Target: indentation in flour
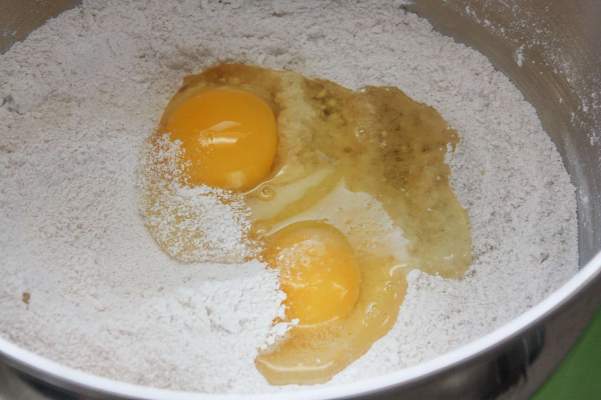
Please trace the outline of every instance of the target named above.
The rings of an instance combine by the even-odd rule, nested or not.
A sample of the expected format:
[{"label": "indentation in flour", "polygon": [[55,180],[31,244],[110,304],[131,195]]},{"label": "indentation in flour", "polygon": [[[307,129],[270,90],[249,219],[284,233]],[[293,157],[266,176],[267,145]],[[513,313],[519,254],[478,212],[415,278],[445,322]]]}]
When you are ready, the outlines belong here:
[{"label": "indentation in flour", "polygon": [[21,112],[12,95],[7,95],[2,97],[2,102],[0,103],[0,107],[4,107],[6,109],[10,112],[13,112],[22,115],[22,112]]}]

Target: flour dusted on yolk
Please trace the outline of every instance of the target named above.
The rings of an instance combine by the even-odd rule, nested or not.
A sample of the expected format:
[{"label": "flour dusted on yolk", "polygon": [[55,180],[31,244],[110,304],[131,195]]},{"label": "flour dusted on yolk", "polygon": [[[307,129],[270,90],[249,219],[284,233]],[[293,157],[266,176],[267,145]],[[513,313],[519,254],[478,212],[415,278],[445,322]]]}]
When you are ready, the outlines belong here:
[{"label": "flour dusted on yolk", "polygon": [[251,92],[229,88],[216,88],[191,93],[173,102],[167,109],[161,122],[160,131],[170,134],[172,139],[180,141],[183,152],[184,174],[188,184],[193,186],[202,185],[237,191],[250,189],[266,178],[270,171],[275,157],[277,145],[277,133],[274,113],[266,102]]},{"label": "flour dusted on yolk", "polygon": [[353,309],[359,296],[361,279],[360,271],[351,246],[345,236],[336,228],[324,222],[318,221],[304,221],[289,225],[266,239],[264,255],[266,262],[280,271],[280,286],[287,296],[285,303],[287,319],[298,320],[300,326],[318,324],[346,317]]}]

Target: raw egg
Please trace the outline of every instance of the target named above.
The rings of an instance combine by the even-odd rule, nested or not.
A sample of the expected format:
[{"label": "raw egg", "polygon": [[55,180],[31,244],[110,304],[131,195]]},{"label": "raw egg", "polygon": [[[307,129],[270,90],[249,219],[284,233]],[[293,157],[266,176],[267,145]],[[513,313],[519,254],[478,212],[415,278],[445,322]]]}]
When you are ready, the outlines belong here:
[{"label": "raw egg", "polygon": [[198,91],[191,90],[174,99],[167,109],[161,123],[159,131],[170,134],[172,140],[180,141],[183,154],[182,159],[184,174],[187,183],[194,186],[203,184],[219,188],[241,191],[249,189],[255,186],[269,175],[276,154],[277,142],[277,131],[274,113],[266,102],[252,92],[226,87],[220,87]]},{"label": "raw egg", "polygon": [[289,225],[272,235],[266,240],[264,255],[265,261],[280,270],[280,284],[286,295],[287,318],[299,320],[300,326],[319,324],[346,317],[354,308],[359,294],[361,278],[360,271],[351,246],[345,236],[333,226],[321,221],[304,221]]},{"label": "raw egg", "polygon": [[[151,235],[168,254],[181,261],[203,261],[203,230],[190,223],[198,214],[184,212],[186,204],[178,203],[165,211],[173,185],[219,190],[220,203],[233,208],[250,226],[244,242],[256,249],[256,257],[279,272],[280,288],[286,293],[285,316],[273,322],[290,324],[287,333],[276,344],[259,352],[255,365],[271,384],[307,384],[325,382],[370,349],[371,345],[393,327],[406,291],[406,273],[414,268],[447,278],[461,278],[471,263],[471,236],[468,216],[449,184],[450,171],[444,156],[458,144],[459,136],[433,108],[412,100],[398,88],[369,86],[355,92],[331,81],[308,78],[291,71],[279,71],[239,64],[221,64],[189,77],[167,107],[149,147],[154,163],[147,163],[146,173],[157,177],[142,211]],[[172,246],[177,238],[196,238],[184,240],[185,246]],[[157,144],[171,143],[172,152]]]}]

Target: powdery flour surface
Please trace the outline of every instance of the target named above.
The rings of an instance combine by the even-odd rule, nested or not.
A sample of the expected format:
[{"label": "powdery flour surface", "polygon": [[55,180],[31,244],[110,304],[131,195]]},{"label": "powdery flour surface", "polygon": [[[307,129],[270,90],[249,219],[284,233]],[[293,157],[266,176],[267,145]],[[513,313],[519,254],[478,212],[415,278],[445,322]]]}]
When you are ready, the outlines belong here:
[{"label": "powdery flour surface", "polygon": [[[280,390],[267,384],[252,364],[258,347],[275,334],[269,328],[281,300],[276,277],[257,262],[243,265],[177,265],[157,248],[142,224],[137,210],[135,181],[140,149],[185,74],[195,72],[220,60],[244,61],[330,79],[353,88],[368,84],[398,86],[415,99],[435,106],[462,136],[457,152],[450,158],[456,192],[469,211],[473,230],[475,262],[464,281],[448,281],[418,273],[410,273],[408,294],[395,328],[363,357],[332,380],[339,384],[388,372],[426,360],[485,334],[534,305],[577,271],[577,256],[574,190],[554,148],[531,107],[512,84],[480,54],[434,32],[427,22],[403,11],[398,2],[264,2],[147,1],[91,0],[46,24],[0,57],[0,229],[1,266],[0,297],[0,336],[57,361],[95,374],[145,385],[210,392],[252,392]],[[23,301],[23,292],[30,293],[29,305]]]}]

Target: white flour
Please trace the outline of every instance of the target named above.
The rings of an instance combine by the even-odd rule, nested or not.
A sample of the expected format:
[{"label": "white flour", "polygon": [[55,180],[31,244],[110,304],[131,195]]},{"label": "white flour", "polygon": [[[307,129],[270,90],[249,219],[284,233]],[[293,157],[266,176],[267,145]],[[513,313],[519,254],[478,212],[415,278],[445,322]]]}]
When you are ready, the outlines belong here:
[{"label": "white flour", "polygon": [[248,217],[250,211],[245,205],[241,197],[225,191],[203,186],[193,188],[180,185],[181,170],[178,166],[178,159],[181,155],[180,141],[173,142],[168,135],[163,135],[152,144],[146,143],[141,154],[141,166],[138,172],[140,197],[140,212],[147,227],[157,242],[168,255],[185,263],[204,262],[240,263],[256,254],[246,242],[251,225]]},{"label": "white flour", "polygon": [[[347,382],[388,372],[426,360],[487,333],[530,307],[571,276],[577,269],[576,223],[574,191],[556,150],[542,129],[534,110],[505,76],[495,70],[482,55],[432,31],[429,23],[401,10],[397,2],[245,2],[95,0],[52,20],[0,58],[0,226],[1,271],[0,294],[0,335],[67,365],[108,377],[146,385],[211,392],[251,392],[279,390],[268,385],[253,366],[256,349],[266,341],[281,299],[276,277],[256,262],[243,265],[177,265],[158,249],[138,217],[134,182],[140,147],[155,126],[164,106],[186,73],[196,72],[218,60],[246,61],[273,68],[291,68],[305,74],[323,77],[353,88],[366,84],[397,85],[416,100],[432,104],[460,132],[462,141],[451,161],[454,185],[462,203],[468,208],[473,228],[475,263],[463,281],[448,281],[418,273],[411,273],[409,291],[395,328],[363,357],[336,377],[333,382]],[[28,305],[23,302],[23,291],[31,294]]]}]

